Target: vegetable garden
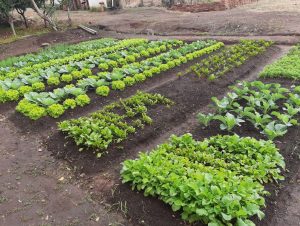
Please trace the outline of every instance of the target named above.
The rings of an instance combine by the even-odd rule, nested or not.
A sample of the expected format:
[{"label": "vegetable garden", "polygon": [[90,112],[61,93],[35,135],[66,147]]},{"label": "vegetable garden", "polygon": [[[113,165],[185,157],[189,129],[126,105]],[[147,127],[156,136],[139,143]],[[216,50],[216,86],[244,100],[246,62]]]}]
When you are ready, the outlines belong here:
[{"label": "vegetable garden", "polygon": [[[187,42],[179,40],[168,40],[152,41],[145,39],[123,39],[104,38],[72,45],[62,45],[46,49],[37,53],[10,58],[0,62],[0,101],[2,106],[13,106],[13,116],[9,118],[23,130],[52,131],[45,143],[49,151],[70,161],[71,165],[90,175],[110,175],[114,185],[103,191],[101,195],[107,197],[106,202],[111,203],[124,199],[129,206],[128,215],[136,225],[144,225],[138,220],[141,215],[145,218],[145,225],[161,225],[202,224],[211,226],[232,225],[264,225],[264,220],[272,215],[270,196],[276,200],[275,190],[269,189],[270,185],[279,186],[285,182],[285,176],[293,172],[297,164],[296,160],[285,160],[300,155],[299,150],[295,148],[292,157],[284,145],[286,139],[292,143],[297,141],[300,107],[300,76],[299,46],[293,47],[287,55],[267,66],[268,57],[279,51],[275,43],[262,40],[243,40],[230,46],[215,40]],[[151,214],[164,213],[161,224],[151,220]],[[116,187],[120,190],[117,195],[110,194]],[[256,74],[248,79],[250,73]],[[147,210],[143,210],[145,203]]]}]

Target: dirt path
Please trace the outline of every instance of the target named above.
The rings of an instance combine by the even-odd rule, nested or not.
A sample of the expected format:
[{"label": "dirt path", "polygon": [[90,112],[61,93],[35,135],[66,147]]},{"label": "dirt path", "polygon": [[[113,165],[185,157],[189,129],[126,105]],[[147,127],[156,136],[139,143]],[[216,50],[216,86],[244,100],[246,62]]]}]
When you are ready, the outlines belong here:
[{"label": "dirt path", "polygon": [[74,178],[73,172],[64,161],[57,161],[41,144],[46,137],[33,135],[29,133],[21,133],[6,117],[12,112],[1,112],[0,117],[0,134],[1,138],[0,149],[0,225],[3,226],[36,225],[101,225],[105,226],[110,225],[122,225],[124,222],[123,215],[112,212],[102,204],[91,199],[92,189],[84,190],[80,188],[80,181],[86,178]]}]

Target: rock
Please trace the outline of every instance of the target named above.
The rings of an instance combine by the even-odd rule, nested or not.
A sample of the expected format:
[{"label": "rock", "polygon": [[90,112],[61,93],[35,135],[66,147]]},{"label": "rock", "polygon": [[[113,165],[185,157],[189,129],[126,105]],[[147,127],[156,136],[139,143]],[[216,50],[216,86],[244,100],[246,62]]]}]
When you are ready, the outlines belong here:
[{"label": "rock", "polygon": [[49,47],[50,45],[50,43],[43,43],[42,42],[41,47],[46,48],[44,47]]}]

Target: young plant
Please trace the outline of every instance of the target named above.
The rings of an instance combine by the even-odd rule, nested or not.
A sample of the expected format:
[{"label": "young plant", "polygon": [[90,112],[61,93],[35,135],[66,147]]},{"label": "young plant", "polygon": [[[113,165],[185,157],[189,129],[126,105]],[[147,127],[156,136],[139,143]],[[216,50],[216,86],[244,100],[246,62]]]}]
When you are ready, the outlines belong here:
[{"label": "young plant", "polygon": [[217,120],[221,121],[220,128],[222,130],[226,130],[230,131],[236,126],[240,126],[240,123],[245,121],[239,117],[236,117],[230,113],[226,113],[226,115],[225,116],[217,115],[214,116],[214,119]]},{"label": "young plant", "polygon": [[58,118],[59,117],[63,114],[65,110],[63,105],[59,104],[54,104],[50,106],[47,109],[47,111],[48,115],[54,118]]},{"label": "young plant", "polygon": [[97,95],[104,96],[108,96],[110,91],[109,87],[107,86],[99,86],[101,87],[97,87],[96,92]]}]

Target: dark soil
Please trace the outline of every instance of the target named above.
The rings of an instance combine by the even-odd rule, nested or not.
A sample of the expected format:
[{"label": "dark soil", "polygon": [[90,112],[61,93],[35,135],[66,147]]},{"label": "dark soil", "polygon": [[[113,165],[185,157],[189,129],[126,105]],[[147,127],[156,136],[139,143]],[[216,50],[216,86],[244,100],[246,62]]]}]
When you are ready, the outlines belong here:
[{"label": "dark soil", "polygon": [[[49,139],[47,143],[47,147],[56,157],[66,159],[72,167],[77,169],[78,176],[83,173],[91,179],[85,186],[93,185],[95,199],[103,198],[112,205],[115,203],[126,203],[128,219],[135,225],[180,225],[187,224],[180,219],[180,215],[172,212],[170,207],[157,199],[149,197],[147,198],[140,193],[131,190],[128,184],[122,185],[118,175],[121,168],[121,163],[126,159],[136,157],[139,151],[151,150],[155,144],[155,140],[160,140],[160,137],[188,122],[191,116],[193,118],[195,113],[207,108],[212,96],[221,96],[228,90],[227,86],[233,84],[238,80],[242,80],[252,76],[251,73],[255,68],[265,64],[269,60],[269,56],[273,55],[280,50],[276,47],[272,47],[264,54],[247,62],[248,63],[222,77],[213,82],[198,78],[194,75],[187,75],[183,77],[169,80],[169,79],[159,85],[155,84],[156,77],[148,80],[151,88],[147,90],[154,93],[159,93],[173,100],[176,104],[169,109],[162,107],[157,107],[150,110],[149,114],[153,119],[153,124],[139,131],[136,135],[131,135],[127,141],[121,143],[122,148],[112,147],[108,149],[108,153],[99,159],[96,159],[92,153],[78,153],[78,147],[70,140],[65,141],[62,134],[59,132],[54,133]],[[298,135],[298,129],[291,129],[288,135],[288,140],[283,138],[276,142],[284,155],[289,171],[285,172],[286,180],[278,185],[273,184],[267,185],[267,189],[271,192],[271,196],[267,198],[266,218],[260,222],[254,218],[258,225],[265,225],[277,217],[273,216],[278,207],[279,199],[288,200],[284,195],[280,195],[282,191],[281,187],[288,185],[298,169],[298,158],[294,158],[300,153],[294,148],[299,144]],[[178,129],[176,134],[181,134],[187,132],[192,132],[197,139],[200,139],[221,133],[216,124],[206,129],[199,128],[197,121],[187,125],[185,130]],[[252,135],[259,138],[258,133],[249,128],[243,128],[238,131],[241,135]],[[172,75],[167,73],[167,75],[159,75],[165,78]],[[131,92],[127,90],[123,93],[134,93],[134,88]],[[116,96],[115,100],[120,96]]]}]

